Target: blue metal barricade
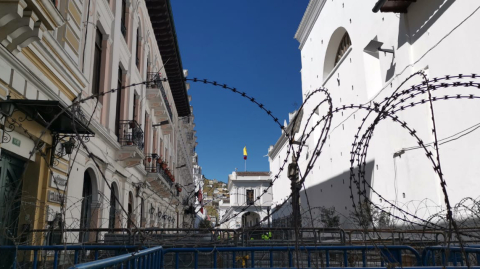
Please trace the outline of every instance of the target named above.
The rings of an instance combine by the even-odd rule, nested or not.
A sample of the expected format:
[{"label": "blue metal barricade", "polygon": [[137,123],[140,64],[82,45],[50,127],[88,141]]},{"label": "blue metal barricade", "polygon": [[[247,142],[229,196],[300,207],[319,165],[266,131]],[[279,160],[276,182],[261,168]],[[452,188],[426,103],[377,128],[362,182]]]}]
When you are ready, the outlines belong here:
[{"label": "blue metal barricade", "polygon": [[438,266],[436,265],[445,266],[451,264],[456,267],[460,263],[461,267],[465,265],[465,259],[464,255],[468,256],[470,262],[477,262],[473,265],[480,265],[480,248],[477,246],[471,246],[462,248],[460,247],[452,246],[448,247],[444,246],[433,246],[427,247],[422,251],[422,265],[425,266]]},{"label": "blue metal barricade", "polygon": [[[112,256],[117,256],[125,253],[134,252],[142,248],[138,246],[110,245],[56,245],[52,246],[0,246],[0,254],[13,255],[13,263],[8,267],[14,269],[18,267],[24,268],[27,267],[36,269],[39,265],[41,255],[45,258],[41,261],[43,264],[48,263],[47,267],[55,269],[58,268],[60,260],[59,254],[64,253],[68,253],[73,255],[72,263],[75,264],[82,262],[81,255],[88,251],[90,254],[92,260],[98,260],[100,251],[109,251],[113,252]],[[23,256],[23,261],[18,260],[19,254]],[[41,252],[45,255],[39,254]]]},{"label": "blue metal barricade", "polygon": [[[171,260],[169,264],[165,264],[165,257],[163,260],[163,268],[175,268],[186,267],[180,265],[179,258],[181,253],[190,253],[194,254],[193,261],[188,260],[188,267],[193,268],[198,268],[199,262],[199,254],[209,253],[213,255],[212,268],[218,268],[218,261],[219,253],[228,253],[226,263],[221,268],[230,268],[249,266],[254,269],[257,266],[256,261],[257,253],[262,252],[266,258],[261,260],[260,267],[268,267],[273,268],[279,267],[273,257],[275,253],[280,253],[276,256],[283,258],[286,254],[288,258],[288,267],[292,267],[296,265],[296,261],[300,259],[308,264],[305,266],[312,267],[312,253],[323,253],[325,260],[325,267],[330,267],[332,260],[332,253],[335,253],[342,262],[342,267],[348,267],[352,262],[352,252],[356,252],[361,253],[361,267],[371,267],[372,262],[369,262],[367,258],[367,252],[378,251],[377,259],[379,259],[382,267],[386,264],[395,264],[399,266],[404,266],[402,259],[403,251],[414,257],[414,265],[419,266],[422,264],[420,254],[414,249],[408,246],[310,246],[302,246],[297,249],[307,256],[296,257],[295,247],[222,247],[214,248],[210,247],[206,248],[173,248],[163,250],[163,256],[171,253],[176,257]],[[242,262],[241,266],[237,262]],[[268,260],[266,255],[268,252]]]},{"label": "blue metal barricade", "polygon": [[121,255],[114,257],[104,259],[85,263],[74,266],[70,268],[82,269],[86,269],[115,268],[126,268],[135,269],[139,268],[146,269],[157,269],[162,268],[162,247],[158,246],[136,252],[134,253]]}]

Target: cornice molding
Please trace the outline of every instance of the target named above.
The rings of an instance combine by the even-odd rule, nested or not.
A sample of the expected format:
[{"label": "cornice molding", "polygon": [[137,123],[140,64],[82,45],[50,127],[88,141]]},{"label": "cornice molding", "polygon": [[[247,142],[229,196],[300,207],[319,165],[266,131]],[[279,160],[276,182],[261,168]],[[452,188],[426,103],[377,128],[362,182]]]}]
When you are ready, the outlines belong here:
[{"label": "cornice molding", "polygon": [[299,49],[302,49],[312,29],[326,2],[326,0],[310,0],[304,15],[297,30],[294,37],[300,44]]}]

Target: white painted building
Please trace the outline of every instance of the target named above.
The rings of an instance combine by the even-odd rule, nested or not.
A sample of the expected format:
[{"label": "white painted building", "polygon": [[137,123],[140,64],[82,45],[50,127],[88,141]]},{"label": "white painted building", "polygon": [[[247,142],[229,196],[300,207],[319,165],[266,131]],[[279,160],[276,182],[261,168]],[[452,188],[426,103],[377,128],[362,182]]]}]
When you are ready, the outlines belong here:
[{"label": "white painted building", "polygon": [[[339,1],[311,0],[295,36],[300,44],[302,67],[301,71],[303,100],[315,90],[324,87],[329,90],[334,108],[355,104],[372,105],[391,95],[402,82],[417,71],[424,71],[429,78],[451,75],[479,73],[480,37],[474,33],[480,24],[479,1],[455,1],[449,0],[406,2],[367,0],[362,1],[352,0]],[[366,159],[366,180],[374,189],[367,188],[366,196],[378,206],[402,218],[406,215],[392,205],[424,219],[445,208],[444,198],[440,185],[440,181],[423,149],[418,149],[418,143],[401,125],[390,120],[383,120],[375,128]],[[475,101],[463,99],[433,102],[438,139],[443,142],[440,146],[440,156],[450,202],[453,206],[465,197],[478,198],[480,168],[476,154],[480,149],[480,132],[476,131],[463,135],[467,129],[477,124],[480,107]],[[305,182],[306,190],[301,191],[301,205],[303,210],[308,210],[307,197],[311,208],[334,207],[344,222],[353,210],[350,195],[350,154],[354,137],[367,113],[361,109],[345,109],[334,113],[329,134],[320,156]],[[435,152],[431,144],[433,140],[430,107],[426,104],[398,111],[396,115],[408,124],[425,143],[430,151]],[[314,153],[314,149],[320,137],[322,127],[318,127],[308,138],[299,161],[300,170],[305,171],[307,163]],[[301,131],[314,107],[326,98],[324,94],[316,94],[305,104]],[[432,95],[442,97],[447,94],[463,94],[474,93],[473,88],[460,86],[453,88],[437,89]],[[278,166],[284,157],[281,148],[285,146],[286,139],[274,148],[278,153],[271,155],[270,163],[272,175],[277,173]],[[277,204],[285,195],[285,190],[275,190],[288,183],[288,178],[282,176],[274,185],[274,200]],[[323,104],[307,125],[307,131],[326,114],[327,107]],[[373,41],[383,42],[382,49],[392,49],[394,53],[382,52],[367,45]],[[402,90],[421,83],[421,78],[417,76],[408,81]],[[378,2],[382,11],[394,11],[399,13],[371,11]],[[353,194],[358,203],[357,189],[353,183]],[[424,94],[412,100],[428,99],[428,95]],[[371,116],[366,121],[367,126],[372,123]],[[295,136],[295,140],[301,140],[300,133]],[[304,216],[303,225],[310,224]],[[359,136],[366,131],[364,126]]]},{"label": "white painted building", "polygon": [[[289,218],[292,212],[291,209],[291,200],[288,199],[291,193],[291,182],[288,176],[288,165],[292,160],[291,156],[287,152],[291,151],[289,145],[287,137],[284,134],[284,132],[291,133],[293,127],[293,123],[298,112],[297,110],[289,114],[288,125],[286,119],[284,124],[285,130],[275,144],[269,148],[268,152],[269,162],[269,167],[271,172],[271,176],[274,180],[274,184],[272,186],[273,199],[272,204],[272,213],[273,225],[278,225],[292,227],[289,225]],[[298,116],[297,124],[300,124],[302,115]],[[292,146],[295,150],[299,149],[297,145]],[[276,175],[279,178],[275,179]]]},{"label": "white painted building", "polygon": [[219,202],[219,223],[221,228],[229,228],[234,229],[244,227],[248,227],[256,225],[260,222],[267,216],[272,204],[272,189],[268,188],[271,182],[270,172],[234,172],[228,176],[228,189],[230,196],[229,204],[223,202],[223,200]]},{"label": "white painted building", "polygon": [[206,215],[206,209],[202,210],[203,204],[203,191],[204,183],[202,171],[202,167],[198,165],[198,155],[196,152],[193,158],[193,175],[195,187],[195,192],[196,194],[194,210],[195,215],[194,228],[198,228],[201,221],[205,219]]}]

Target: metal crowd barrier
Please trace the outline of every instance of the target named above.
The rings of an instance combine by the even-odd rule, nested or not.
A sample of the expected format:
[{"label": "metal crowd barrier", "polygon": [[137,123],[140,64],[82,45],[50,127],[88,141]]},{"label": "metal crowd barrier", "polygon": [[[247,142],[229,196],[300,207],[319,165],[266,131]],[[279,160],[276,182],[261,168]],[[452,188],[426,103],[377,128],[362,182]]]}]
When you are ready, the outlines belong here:
[{"label": "metal crowd barrier", "polygon": [[[0,246],[0,254],[2,258],[0,268],[24,268],[32,268],[36,269],[40,266],[47,266],[47,268],[58,268],[60,261],[59,254],[69,255],[73,254],[73,260],[68,259],[72,264],[76,264],[88,258],[81,256],[88,256],[89,259],[98,260],[101,251],[111,251],[116,252],[112,255],[116,256],[121,253],[128,252],[134,252],[142,248],[138,246],[124,246],[118,245],[114,246],[102,245],[56,245],[54,246]],[[23,256],[23,260],[19,261],[19,256]],[[41,256],[39,260],[39,251]],[[50,251],[49,255],[46,254]]]},{"label": "metal crowd barrier", "polygon": [[111,268],[129,268],[133,269],[136,268],[149,269],[153,268],[157,269],[162,268],[162,247],[158,246],[143,250],[137,252],[132,254],[126,254],[100,260],[85,263],[74,266],[70,268],[86,269]]},{"label": "metal crowd barrier", "polygon": [[[432,246],[430,247],[425,247],[422,252],[422,264],[425,266],[435,266],[438,264],[442,266],[453,264],[453,266],[457,266],[459,262],[464,267],[466,257],[471,263],[473,262],[477,264],[475,265],[480,265],[480,246],[469,246],[464,248],[451,246],[450,247],[442,246]],[[466,256],[464,258],[464,253]]]},{"label": "metal crowd barrier", "polygon": [[[199,268],[199,254],[213,254],[213,258],[210,263],[205,264],[201,267],[212,268],[237,268],[237,262],[242,262],[241,266],[244,268],[248,260],[251,268],[282,267],[278,258],[283,259],[284,255],[288,255],[288,268],[292,268],[299,259],[295,258],[296,254],[295,247],[291,246],[289,247],[229,247],[207,248],[172,248],[163,250],[163,263],[161,268]],[[311,269],[312,263],[316,258],[311,255],[315,253],[320,253],[324,254],[325,262],[321,267],[330,267],[332,254],[342,256],[343,259],[341,267],[347,267],[351,263],[350,259],[352,252],[360,252],[362,257],[362,267],[366,267],[373,262],[367,261],[367,252],[375,251],[379,251],[377,258],[379,258],[381,267],[384,267],[386,263],[390,265],[394,264],[403,267],[404,265],[402,257],[404,253],[401,252],[407,252],[415,258],[415,265],[420,266],[422,261],[418,252],[414,249],[408,246],[306,246],[302,246],[297,249],[307,255],[302,255],[301,259],[303,267],[306,260],[306,267]],[[186,262],[189,264],[181,264],[180,259],[181,253],[189,253],[193,254],[193,260]],[[219,253],[227,253],[230,255],[224,255],[229,261],[219,267]],[[170,263],[166,263],[168,253],[172,253],[174,256]],[[258,252],[263,252],[263,258],[256,260]],[[268,259],[265,259],[265,253],[268,253]],[[262,261],[257,264],[258,260]]]},{"label": "metal crowd barrier", "polygon": [[421,256],[413,247],[400,245],[390,246],[301,246],[297,248],[293,246],[271,247],[213,247],[191,248],[175,248],[165,249],[160,246],[144,249],[138,246],[124,245],[58,245],[54,246],[0,246],[0,254],[7,254],[1,258],[0,268],[64,268],[69,265],[73,268],[157,268],[161,269],[180,268],[244,268],[248,266],[252,268],[292,268],[298,264],[302,267],[309,268],[335,268],[339,267],[346,268],[360,267],[367,268],[401,267],[406,268],[462,268],[466,264],[465,259],[470,260],[470,268],[480,268],[480,246],[473,245],[462,248],[457,246],[432,246],[423,248]]}]

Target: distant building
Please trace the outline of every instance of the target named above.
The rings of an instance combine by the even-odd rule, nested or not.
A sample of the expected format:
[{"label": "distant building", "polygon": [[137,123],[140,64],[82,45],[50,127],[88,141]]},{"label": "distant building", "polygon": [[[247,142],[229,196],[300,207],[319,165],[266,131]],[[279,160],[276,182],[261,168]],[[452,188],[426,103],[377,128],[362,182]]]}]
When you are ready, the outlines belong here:
[{"label": "distant building", "polygon": [[[220,221],[219,223],[221,228],[234,228],[247,227],[256,225],[268,215],[272,202],[272,191],[269,187],[271,182],[270,173],[268,172],[234,172],[229,176],[228,189],[230,195],[229,204],[224,200],[219,201],[219,215]],[[244,210],[247,205],[249,207]]]},{"label": "distant building", "polygon": [[202,202],[204,184],[202,172],[202,167],[198,165],[198,156],[196,152],[193,158],[193,172],[195,187],[195,192],[196,196],[194,210],[195,216],[194,227],[197,229],[201,221],[205,219],[206,209],[200,210],[203,206],[203,200]]}]

